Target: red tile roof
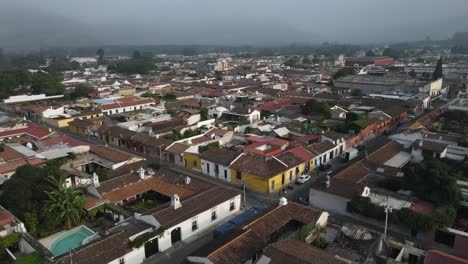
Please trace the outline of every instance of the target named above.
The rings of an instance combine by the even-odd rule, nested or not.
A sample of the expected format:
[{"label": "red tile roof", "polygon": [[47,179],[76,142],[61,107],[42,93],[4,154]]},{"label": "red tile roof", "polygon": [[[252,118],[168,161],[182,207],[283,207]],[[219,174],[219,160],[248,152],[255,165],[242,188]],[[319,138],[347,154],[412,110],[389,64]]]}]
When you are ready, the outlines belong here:
[{"label": "red tile roof", "polygon": [[15,217],[8,211],[1,208],[0,209],[0,226],[2,226],[6,225],[15,221]]},{"label": "red tile roof", "polygon": [[46,160],[44,160],[36,158],[34,158],[25,160],[24,159],[10,162],[6,163],[0,165],[0,173],[8,173],[13,172],[18,168],[26,165],[30,165],[35,166],[40,165],[46,163]]},{"label": "red tile roof", "polygon": [[40,141],[46,146],[51,146],[56,145],[62,143],[68,145],[69,147],[73,147],[86,145],[91,146],[92,144],[76,139],[67,135],[63,135],[61,136],[48,138]]},{"label": "red tile roof", "polygon": [[449,254],[441,251],[435,250],[429,250],[425,258],[424,263],[425,264],[468,264],[468,260],[458,257]]},{"label": "red tile roof", "polygon": [[0,132],[0,138],[10,137],[14,137],[24,135],[28,135],[36,139],[42,138],[52,133],[48,131],[39,127],[39,125],[33,123],[28,126],[30,127],[19,129],[13,130]]},{"label": "red tile roof", "polygon": [[114,103],[109,103],[101,105],[101,109],[106,110],[107,110],[124,107],[136,106],[144,104],[148,104],[155,103],[154,99],[150,98],[138,99],[133,99],[132,97],[132,100],[128,99],[129,100],[121,100]]}]

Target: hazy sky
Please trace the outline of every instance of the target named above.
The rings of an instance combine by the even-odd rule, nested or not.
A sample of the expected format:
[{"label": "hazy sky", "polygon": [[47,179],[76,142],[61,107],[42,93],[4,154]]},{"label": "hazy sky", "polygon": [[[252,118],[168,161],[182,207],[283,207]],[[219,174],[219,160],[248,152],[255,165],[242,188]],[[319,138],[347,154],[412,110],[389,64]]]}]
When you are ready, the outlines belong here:
[{"label": "hazy sky", "polygon": [[[0,9],[3,3],[10,2],[16,6],[25,7],[60,16],[84,24],[88,27],[103,27],[118,33],[117,26],[126,32],[121,32],[122,36],[132,35],[128,31],[142,26],[146,31],[154,29],[166,39],[159,42],[187,42],[193,39],[193,44],[202,43],[205,38],[207,42],[219,40],[220,43],[232,41],[249,44],[249,39],[235,39],[236,34],[245,38],[258,32],[268,31],[265,35],[266,41],[270,41],[268,34],[275,34],[277,38],[282,34],[289,38],[298,38],[298,41],[335,41],[356,43],[381,41],[383,42],[422,39],[427,35],[437,39],[450,37],[454,31],[464,30],[468,31],[468,0],[288,0],[163,0],[0,0]],[[218,39],[211,34],[220,34]],[[250,31],[246,36],[243,31]],[[271,36],[271,41],[277,40]]]}]

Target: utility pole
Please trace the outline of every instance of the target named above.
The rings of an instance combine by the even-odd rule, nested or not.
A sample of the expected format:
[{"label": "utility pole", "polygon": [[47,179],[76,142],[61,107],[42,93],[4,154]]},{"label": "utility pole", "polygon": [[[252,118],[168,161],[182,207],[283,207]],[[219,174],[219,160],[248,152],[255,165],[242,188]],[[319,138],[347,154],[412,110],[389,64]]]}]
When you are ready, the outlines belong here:
[{"label": "utility pole", "polygon": [[245,177],[245,173],[243,176],[243,203],[245,209],[246,206],[246,188]]},{"label": "utility pole", "polygon": [[387,236],[387,232],[388,220],[388,216],[390,212],[391,214],[392,210],[392,208],[393,207],[389,206],[389,198],[387,195],[387,203],[385,209],[385,215],[386,213],[385,222],[384,235]]}]

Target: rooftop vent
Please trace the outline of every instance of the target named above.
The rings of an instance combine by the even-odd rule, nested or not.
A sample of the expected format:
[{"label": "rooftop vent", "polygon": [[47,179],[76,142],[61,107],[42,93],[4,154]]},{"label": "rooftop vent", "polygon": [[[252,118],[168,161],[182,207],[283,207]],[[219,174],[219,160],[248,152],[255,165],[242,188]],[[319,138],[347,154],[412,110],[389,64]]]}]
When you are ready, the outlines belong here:
[{"label": "rooftop vent", "polygon": [[170,204],[172,208],[176,210],[181,207],[183,206],[181,205],[179,196],[176,194],[174,194],[171,198],[171,204]]},{"label": "rooftop vent", "polygon": [[279,206],[287,205],[288,201],[287,202],[287,198],[283,197],[281,197],[279,201]]},{"label": "rooftop vent", "polygon": [[186,185],[190,184],[191,180],[191,178],[187,176],[186,178],[185,176],[185,184],[188,184]]}]

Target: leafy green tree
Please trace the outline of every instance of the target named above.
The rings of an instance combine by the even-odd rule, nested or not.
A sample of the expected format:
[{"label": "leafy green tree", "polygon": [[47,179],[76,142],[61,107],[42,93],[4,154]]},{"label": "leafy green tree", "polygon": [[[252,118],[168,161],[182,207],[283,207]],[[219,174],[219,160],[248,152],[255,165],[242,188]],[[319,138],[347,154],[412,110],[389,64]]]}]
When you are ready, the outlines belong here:
[{"label": "leafy green tree", "polygon": [[454,174],[450,167],[445,163],[437,158],[429,161],[424,161],[419,163],[406,165],[404,169],[405,175],[405,181],[408,189],[413,190],[417,196],[423,199],[435,202],[441,205],[456,205],[460,199],[460,191],[456,182],[458,175]]},{"label": "leafy green tree", "polygon": [[416,78],[417,74],[414,70],[412,70],[409,72],[408,73],[409,76],[414,78],[415,76]]},{"label": "leafy green tree", "polygon": [[173,131],[172,129],[172,140],[175,141],[182,139],[182,137],[179,130],[174,129]]},{"label": "leafy green tree", "polygon": [[44,93],[47,95],[57,95],[64,94],[65,90],[65,86],[61,83],[62,79],[60,77],[45,73],[41,72],[38,72],[33,75],[32,81],[31,88],[34,94],[37,94]]},{"label": "leafy green tree", "polygon": [[365,54],[367,56],[376,56],[376,55],[372,50],[368,50]]},{"label": "leafy green tree", "polygon": [[188,130],[185,130],[183,134],[183,138],[188,138],[198,135],[198,132],[194,130],[190,129],[186,129]]},{"label": "leafy green tree", "polygon": [[437,62],[436,66],[432,75],[432,79],[435,80],[437,80],[443,77],[443,67],[442,58],[441,56]]},{"label": "leafy green tree", "polygon": [[56,184],[57,189],[52,191],[46,192],[48,199],[46,203],[46,207],[48,212],[52,214],[57,215],[60,220],[65,226],[69,230],[73,225],[79,224],[84,213],[84,207],[85,199],[81,193],[77,190],[70,188],[65,187],[63,181],[59,180]]},{"label": "leafy green tree", "polygon": [[202,108],[204,107],[200,108],[200,112],[201,120],[207,120],[208,118],[208,109],[206,108]]},{"label": "leafy green tree", "polygon": [[31,235],[36,235],[38,223],[38,217],[36,212],[34,211],[32,212],[27,212],[24,217],[25,219],[25,224],[26,228]]},{"label": "leafy green tree", "polygon": [[88,95],[94,91],[94,89],[88,85],[84,84],[77,84],[74,88],[74,90],[67,96],[71,99],[75,99],[83,97],[88,97]]},{"label": "leafy green tree", "polygon": [[399,50],[391,48],[388,48],[384,49],[384,50],[382,55],[388,57],[390,57],[396,59],[400,58],[402,54],[401,53]]},{"label": "leafy green tree", "polygon": [[0,196],[1,204],[9,210],[15,215],[21,219],[24,219],[26,213],[41,209],[44,202],[47,198],[47,196],[45,192],[51,190],[50,184],[46,179],[48,175],[48,169],[27,165],[17,169],[14,175],[7,181],[3,184],[3,191]]},{"label": "leafy green tree", "polygon": [[302,110],[303,114],[309,115],[314,114],[318,114],[316,113],[322,114],[326,117],[324,118],[329,118],[331,117],[331,113],[330,106],[325,102],[320,102],[314,99],[311,99],[307,101],[305,105],[301,105]]},{"label": "leafy green tree", "polygon": [[127,60],[123,60],[118,62],[114,64],[108,65],[107,69],[111,72],[127,74],[139,74],[144,75],[154,73],[157,71],[157,67],[151,58],[145,58],[146,57],[140,57]]},{"label": "leafy green tree", "polygon": [[335,80],[348,75],[355,75],[356,73],[354,69],[350,67],[345,67],[339,70],[333,75],[333,79]]},{"label": "leafy green tree", "polygon": [[436,208],[434,212],[433,218],[435,222],[435,224],[439,227],[451,227],[453,224],[455,220],[457,214],[456,209],[452,206],[448,205],[444,205]]}]

